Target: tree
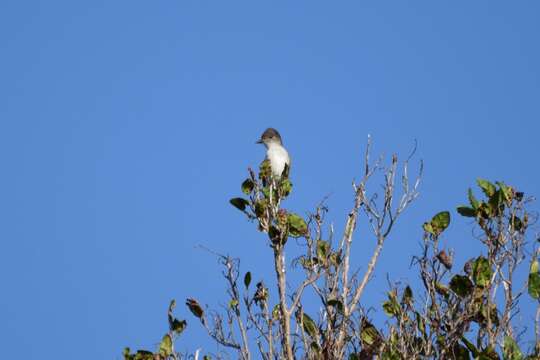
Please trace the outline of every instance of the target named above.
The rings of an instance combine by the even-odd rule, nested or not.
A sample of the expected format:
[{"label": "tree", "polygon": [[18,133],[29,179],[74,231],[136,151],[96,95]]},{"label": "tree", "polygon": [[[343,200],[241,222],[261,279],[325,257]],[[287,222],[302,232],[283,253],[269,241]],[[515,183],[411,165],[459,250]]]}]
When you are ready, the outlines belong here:
[{"label": "tree", "polygon": [[[245,197],[231,199],[231,204],[257,225],[259,231],[266,233],[275,271],[273,287],[260,282],[253,286],[251,272],[244,273],[241,285],[239,260],[228,256],[216,254],[224,268],[223,274],[227,284],[228,307],[223,313],[206,311],[196,299],[188,298],[185,303],[213,340],[242,359],[384,359],[540,359],[540,295],[539,246],[527,258],[525,249],[531,215],[526,208],[532,199],[502,182],[477,181],[483,197],[477,200],[472,189],[468,191],[468,205],[456,207],[458,214],[472,219],[475,238],[483,244],[486,253],[469,260],[461,271],[453,268],[454,251],[441,247],[439,238],[451,223],[451,213],[443,210],[423,224],[422,252],[412,259],[423,285],[415,296],[411,286],[391,285],[382,309],[390,319],[384,329],[376,328],[361,305],[361,298],[372,275],[385,242],[399,217],[417,197],[422,171],[421,162],[418,175],[411,182],[408,174],[409,158],[399,167],[397,155],[385,167],[381,158],[371,164],[370,155],[371,141],[367,143],[362,180],[353,184],[354,204],[348,215],[342,238],[335,242],[333,228],[325,232],[325,215],[328,211],[323,202],[305,218],[283,207],[282,202],[292,192],[292,184],[287,177],[274,178],[266,161],[261,164],[258,174],[249,168],[249,177],[240,185]],[[124,354],[126,360],[199,358],[201,354],[179,354],[174,349],[174,343],[187,326],[186,321],[175,318],[173,311],[176,304],[173,299],[168,309],[169,331],[164,336],[156,352],[140,350],[133,353],[126,347]],[[351,248],[359,216],[365,216],[370,226],[375,248],[363,274],[351,271]],[[513,319],[519,311],[518,301],[525,291],[538,307],[535,323],[535,345],[521,351],[519,344],[519,330],[513,326]],[[302,297],[308,288],[320,300],[320,314],[309,314]],[[285,263],[285,252],[288,246],[294,246],[289,238],[295,238],[305,253],[290,264]],[[287,287],[287,272],[296,269],[303,271],[303,280],[291,293]],[[517,284],[514,279],[515,271],[523,264],[529,265],[528,284]],[[367,183],[376,174],[382,175],[383,184],[381,193],[369,193]],[[223,354],[207,354],[204,359],[221,358]],[[277,294],[277,303],[271,303],[270,292]]]}]

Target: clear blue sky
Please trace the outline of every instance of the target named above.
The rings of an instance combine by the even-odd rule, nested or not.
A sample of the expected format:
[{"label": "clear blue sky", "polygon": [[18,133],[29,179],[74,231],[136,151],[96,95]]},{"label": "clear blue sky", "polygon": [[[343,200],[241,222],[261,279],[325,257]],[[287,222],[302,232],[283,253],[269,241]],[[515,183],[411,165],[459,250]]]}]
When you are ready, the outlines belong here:
[{"label": "clear blue sky", "polygon": [[[409,269],[410,258],[419,248],[422,223],[435,212],[460,205],[477,176],[507,181],[528,193],[540,196],[538,157],[540,125],[540,6],[537,1],[411,2],[330,2],[192,1],[2,1],[0,6],[0,163],[3,171],[0,180],[0,340],[3,358],[120,359],[123,346],[153,348],[166,329],[166,308],[170,299],[193,296],[215,308],[225,301],[219,267],[212,256],[194,247],[199,244],[243,258],[243,270],[251,270],[255,280],[272,280],[271,257],[262,235],[227,203],[229,198],[240,194],[239,187],[248,166],[257,166],[265,151],[253,143],[267,126],[278,127],[293,158],[294,193],[287,206],[304,214],[326,194],[338,235],[352,201],[351,180],[359,175],[366,135],[372,134],[376,152],[407,154],[417,139],[417,158],[426,161],[421,198],[402,219],[387,244],[364,304],[378,307],[385,294],[387,273],[392,280],[418,280]],[[478,249],[466,221],[455,216],[444,243],[456,249],[459,264]],[[183,305],[177,314],[188,319],[189,329],[177,345],[179,350],[214,349]],[[356,244],[357,266],[362,267],[374,243],[361,228]],[[532,302],[523,297],[523,325],[532,326]]]}]

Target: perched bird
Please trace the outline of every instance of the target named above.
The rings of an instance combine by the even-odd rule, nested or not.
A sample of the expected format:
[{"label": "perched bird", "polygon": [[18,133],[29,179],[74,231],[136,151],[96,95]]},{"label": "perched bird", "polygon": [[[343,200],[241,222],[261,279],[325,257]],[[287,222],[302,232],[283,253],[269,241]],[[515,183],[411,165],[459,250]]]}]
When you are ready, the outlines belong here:
[{"label": "perched bird", "polygon": [[290,158],[288,152],[283,146],[281,137],[278,131],[272,128],[267,128],[264,132],[261,137],[257,142],[259,144],[264,144],[267,150],[266,154],[266,158],[270,163],[272,173],[275,178],[280,178],[282,175],[287,176],[290,168]]}]

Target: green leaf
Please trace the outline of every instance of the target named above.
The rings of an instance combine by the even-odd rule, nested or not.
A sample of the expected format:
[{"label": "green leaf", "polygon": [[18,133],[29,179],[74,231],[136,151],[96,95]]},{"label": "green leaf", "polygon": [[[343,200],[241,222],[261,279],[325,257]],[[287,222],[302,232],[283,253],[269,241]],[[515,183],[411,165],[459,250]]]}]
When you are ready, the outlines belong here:
[{"label": "green leaf", "polygon": [[306,257],[302,256],[304,257],[300,257],[299,261],[303,268],[305,269],[309,269],[313,267],[318,261],[316,258],[312,259],[310,259]]},{"label": "green leaf", "polygon": [[260,164],[259,171],[259,178],[263,181],[271,176],[271,165],[269,160],[267,159],[266,159]]},{"label": "green leaf", "polygon": [[272,312],[272,318],[275,320],[279,320],[281,316],[280,304],[276,304],[273,309]]},{"label": "green leaf", "polygon": [[338,268],[341,263],[342,259],[341,258],[341,249],[340,251],[331,253],[329,259],[331,264],[337,268]]},{"label": "green leaf", "polygon": [[291,193],[292,189],[292,185],[291,181],[287,178],[285,178],[281,183],[280,185],[281,189],[281,193],[283,197],[285,197],[289,195]]},{"label": "green leaf", "polygon": [[294,213],[289,213],[287,216],[287,222],[289,226],[289,232],[290,236],[295,237],[300,237],[306,234],[307,232],[307,225],[303,218],[298,215]]},{"label": "green leaf", "polygon": [[271,225],[268,232],[268,235],[270,239],[273,243],[280,243],[282,240],[282,234],[279,228],[273,225]]},{"label": "green leaf", "polygon": [[267,207],[268,201],[265,199],[264,199],[257,201],[255,204],[255,215],[260,218],[265,212]]},{"label": "green leaf", "polygon": [[180,335],[185,329],[187,325],[187,324],[186,320],[179,320],[175,318],[174,318],[171,326],[171,330],[177,335]]},{"label": "green leaf", "polygon": [[314,338],[318,335],[318,331],[317,327],[315,323],[307,314],[303,313],[302,316],[302,320],[303,328],[306,333],[313,338]]},{"label": "green leaf", "polygon": [[435,234],[432,226],[431,223],[426,222],[426,223],[423,224],[423,227],[424,231],[429,232],[427,233]]},{"label": "green leaf", "polygon": [[523,359],[523,355],[515,341],[509,336],[505,336],[504,341],[504,345],[503,350],[504,360],[521,360]]},{"label": "green leaf", "polygon": [[439,233],[443,232],[449,225],[450,223],[450,214],[448,211],[444,211],[435,215],[431,221],[431,224],[434,230]]},{"label": "green leaf", "polygon": [[317,256],[320,261],[324,264],[325,264],[327,259],[330,252],[330,244],[327,242],[323,240],[317,240]]},{"label": "green leaf", "polygon": [[512,203],[512,202],[514,194],[512,187],[508,186],[502,182],[496,182],[497,186],[498,185],[502,195],[508,206],[509,205]]},{"label": "green leaf", "polygon": [[332,300],[328,300],[327,304],[332,307],[336,308],[339,313],[343,313],[343,303],[338,299],[330,299]]},{"label": "green leaf", "polygon": [[470,360],[470,355],[468,349],[465,347],[456,343],[453,348],[453,355],[452,359],[457,360]]},{"label": "green leaf", "polygon": [[470,207],[464,206],[461,206],[457,207],[457,212],[461,215],[465,217],[476,217],[476,213],[475,209]]},{"label": "green leaf", "polygon": [[473,285],[469,278],[465,276],[461,275],[455,275],[451,280],[449,284],[451,290],[457,295],[462,298],[463,298],[471,294],[473,289]]},{"label": "green leaf", "polygon": [[498,326],[499,324],[499,320],[497,312],[497,308],[495,304],[490,304],[490,305],[483,303],[480,305],[479,318],[478,316],[479,323],[488,325],[488,318],[494,326]]},{"label": "green leaf", "polygon": [[[264,194],[265,199],[269,199],[270,197],[270,187],[263,187],[262,190],[263,196]],[[275,196],[273,199],[275,203]]]},{"label": "green leaf", "polygon": [[479,203],[477,199],[475,197],[471,188],[469,188],[468,191],[468,196],[469,202],[471,206],[474,210],[478,209]]},{"label": "green leaf", "polygon": [[462,336],[461,340],[465,345],[469,351],[470,351],[474,358],[477,358],[479,353],[477,348],[476,347],[476,346],[463,336]]},{"label": "green leaf", "polygon": [[449,225],[450,221],[450,214],[447,210],[442,212],[440,212],[433,217],[430,222],[424,223],[423,227],[425,231],[431,234],[436,236],[443,232]]},{"label": "green leaf", "polygon": [[478,178],[477,181],[478,186],[479,186],[487,197],[490,198],[494,195],[496,191],[496,187],[490,182],[486,180]]},{"label": "green leaf", "polygon": [[389,316],[393,317],[397,317],[401,312],[401,308],[397,300],[397,297],[395,291],[392,291],[388,292],[388,301],[384,302],[382,306],[385,313]]},{"label": "green leaf", "polygon": [[247,289],[248,289],[251,282],[251,274],[249,271],[245,274],[244,279],[244,284],[246,288]]},{"label": "green leaf", "polygon": [[493,214],[498,215],[504,208],[504,199],[501,191],[500,190],[496,190],[494,194],[489,198],[489,205]]},{"label": "green leaf", "polygon": [[499,360],[500,358],[496,351],[491,347],[487,347],[489,348],[484,349],[479,355],[477,359],[480,360]]},{"label": "green leaf", "polygon": [[473,280],[476,285],[480,287],[486,287],[490,283],[492,275],[492,270],[488,260],[484,257],[480,256],[473,263],[472,274]]},{"label": "green leaf", "polygon": [[413,293],[411,288],[409,287],[411,286],[406,286],[403,293],[401,302],[404,304],[411,305],[412,307],[413,299]]},{"label": "green leaf", "polygon": [[514,231],[522,232],[524,228],[524,224],[522,220],[518,217],[512,214],[512,216],[510,222],[511,225]]},{"label": "green leaf", "polygon": [[242,192],[247,195],[249,195],[253,190],[255,185],[253,181],[251,179],[247,179],[242,183],[241,188]]},{"label": "green leaf", "polygon": [[381,335],[375,327],[369,321],[365,320],[362,323],[360,335],[361,340],[363,344],[363,346],[371,346],[378,343],[382,340],[382,336]]},{"label": "green leaf", "polygon": [[162,340],[159,347],[159,354],[166,358],[170,355],[171,355],[173,351],[172,346],[172,341],[171,337],[167,334],[162,338]]},{"label": "green leaf", "polygon": [[384,301],[382,305],[384,311],[388,316],[392,317],[397,315],[398,313],[395,309],[391,301]]},{"label": "green leaf", "polygon": [[176,306],[176,302],[175,299],[172,299],[170,302],[168,310],[168,316],[169,326],[172,327],[172,323],[174,318],[173,311]]},{"label": "green leaf", "polygon": [[321,350],[319,345],[318,345],[316,341],[312,341],[310,345],[310,349],[311,353],[315,355],[315,354],[319,355],[320,351]]},{"label": "green leaf", "polygon": [[239,303],[237,299],[231,299],[229,302],[229,308],[231,309],[235,309],[238,305]]},{"label": "green leaf", "polygon": [[419,312],[415,311],[415,316],[418,330],[422,333],[423,336],[427,335],[426,334],[425,321],[422,316]]},{"label": "green leaf", "polygon": [[138,350],[137,353],[131,356],[131,359],[136,360],[154,360],[154,355],[152,352],[145,350]]},{"label": "green leaf", "polygon": [[240,198],[234,198],[230,200],[230,202],[233,206],[242,211],[245,211],[247,205],[249,205],[249,203],[246,199]]},{"label": "green leaf", "polygon": [[183,332],[187,325],[187,322],[184,320],[178,320],[178,319],[174,317],[173,311],[176,306],[176,302],[173,298],[170,303],[168,311],[168,315],[169,329],[177,335],[179,335]]},{"label": "green leaf", "polygon": [[391,348],[388,348],[390,349],[384,351],[381,355],[381,360],[398,360],[402,359],[402,357],[395,349]]},{"label": "green leaf", "polygon": [[540,279],[539,264],[538,259],[534,259],[531,264],[530,269],[528,280],[528,292],[531,297],[536,300],[540,300]]},{"label": "green leaf", "polygon": [[481,202],[478,208],[478,212],[483,218],[487,219],[494,215],[493,210],[492,212],[492,207],[488,204],[484,202]]},{"label": "green leaf", "polygon": [[131,355],[131,351],[129,347],[125,347],[123,352],[124,360],[130,360],[134,357]]}]

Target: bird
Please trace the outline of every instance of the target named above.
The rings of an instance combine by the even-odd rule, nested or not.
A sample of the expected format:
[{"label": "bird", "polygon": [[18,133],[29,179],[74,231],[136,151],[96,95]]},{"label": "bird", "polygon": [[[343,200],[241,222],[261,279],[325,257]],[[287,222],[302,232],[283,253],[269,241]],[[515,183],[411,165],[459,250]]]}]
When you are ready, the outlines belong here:
[{"label": "bird", "polygon": [[267,150],[266,153],[266,158],[270,163],[273,177],[279,180],[283,174],[286,178],[289,172],[291,161],[288,152],[283,145],[281,137],[278,131],[273,128],[268,128],[263,133],[260,139],[255,143],[260,144],[264,144]]}]

